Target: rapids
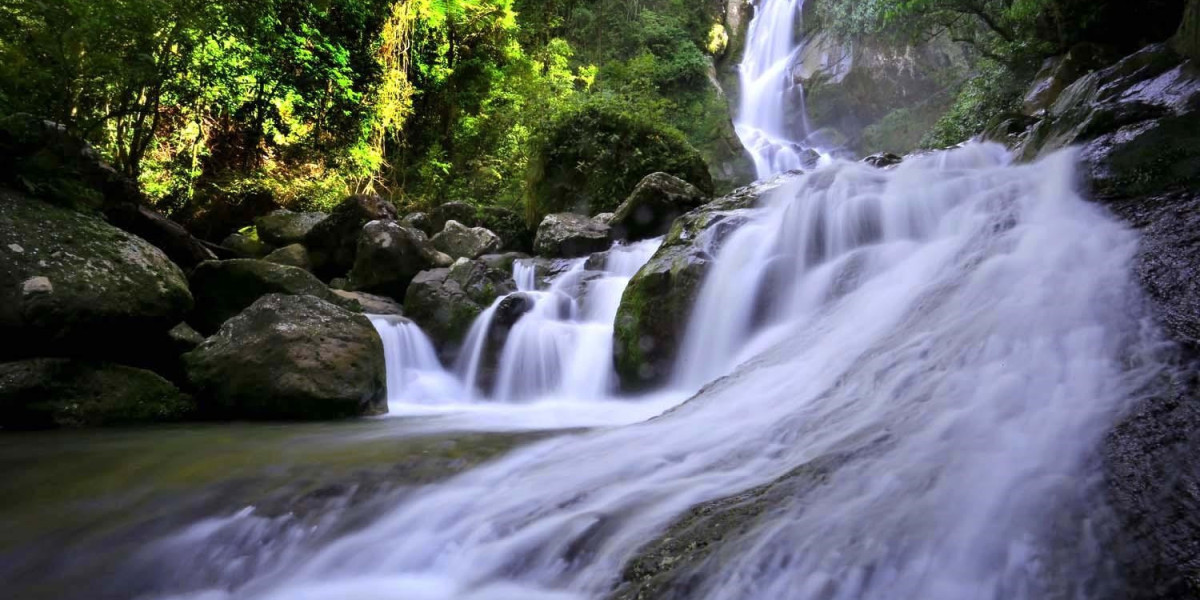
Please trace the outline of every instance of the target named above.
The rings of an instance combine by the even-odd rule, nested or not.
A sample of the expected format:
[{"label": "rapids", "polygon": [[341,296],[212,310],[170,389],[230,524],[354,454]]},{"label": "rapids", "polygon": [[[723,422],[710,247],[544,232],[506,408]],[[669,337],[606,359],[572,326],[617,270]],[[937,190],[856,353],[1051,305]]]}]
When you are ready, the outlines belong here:
[{"label": "rapids", "polygon": [[[655,419],[566,435],[520,448],[496,461],[422,490],[380,513],[368,526],[323,544],[293,543],[271,567],[208,582],[207,589],[168,589],[154,598],[264,600],[536,599],[603,598],[619,583],[623,565],[692,506],[770,483],[817,461],[835,465],[829,474],[722,546],[724,560],[708,564],[689,585],[691,598],[913,599],[1117,597],[1097,462],[1101,439],[1157,370],[1159,341],[1130,270],[1137,236],[1076,193],[1075,155],[1067,150],[1030,165],[1016,165],[1000,145],[972,144],[959,149],[917,157],[887,172],[844,160],[790,179],[719,250],[694,312],[672,388],[701,392]],[[534,316],[548,329],[570,314],[575,327],[598,325],[580,314],[610,314],[603,302],[588,310]],[[252,526],[253,510],[231,515],[224,527]],[[192,533],[189,544],[220,545],[221,537]]]}]

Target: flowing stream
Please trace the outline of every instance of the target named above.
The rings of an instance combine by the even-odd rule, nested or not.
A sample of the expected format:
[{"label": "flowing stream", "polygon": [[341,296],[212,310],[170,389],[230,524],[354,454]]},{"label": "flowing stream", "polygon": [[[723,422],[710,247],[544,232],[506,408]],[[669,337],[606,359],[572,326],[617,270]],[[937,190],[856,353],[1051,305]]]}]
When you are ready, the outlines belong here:
[{"label": "flowing stream", "polygon": [[[163,534],[100,568],[109,577],[147,577],[134,597],[158,600],[556,600],[606,598],[621,583],[624,566],[694,507],[774,485],[789,490],[724,537],[709,561],[689,565],[687,552],[659,565],[688,575],[682,598],[840,600],[863,599],[965,600],[1121,597],[1098,467],[1100,441],[1159,371],[1161,342],[1131,273],[1137,236],[1075,191],[1076,157],[1070,150],[1021,166],[998,144],[969,144],[959,149],[916,157],[888,171],[834,158],[808,173],[788,176],[736,231],[709,249],[714,258],[694,306],[669,386],[646,398],[620,398],[611,361],[613,325],[625,287],[661,242],[616,247],[605,255],[559,263],[550,277],[529,260],[513,266],[519,292],[499,300],[478,319],[457,365],[443,366],[421,330],[403,318],[372,318],[387,347],[390,406],[402,419],[384,419],[355,434],[373,439],[371,457],[396,444],[387,422],[418,430],[556,430],[474,453],[487,463],[467,469],[452,446],[438,472],[457,469],[449,480],[417,479],[353,509],[321,503],[315,521],[250,504]],[[750,27],[739,130],[763,177],[801,167],[806,132],[789,127],[782,115],[803,98],[787,77],[803,0],[763,0]],[[342,460],[336,443],[323,460]]]},{"label": "flowing stream", "polygon": [[[677,387],[709,383],[697,396],[659,418],[537,442],[442,484],[430,486],[379,514],[368,527],[324,543],[288,547],[288,560],[212,583],[211,589],[173,597],[193,599],[481,599],[600,598],[610,593],[626,561],[689,508],[776,481],[791,481],[819,463],[825,473],[771,508],[770,518],[725,541],[724,554],[688,585],[693,598],[912,599],[1116,597],[1096,460],[1101,438],[1155,371],[1157,340],[1129,271],[1137,236],[1073,191],[1075,155],[1066,151],[1031,165],[1014,165],[1001,146],[979,144],[911,160],[889,172],[842,160],[789,181],[721,249],[699,300],[677,371]],[[254,522],[250,511],[230,519]]]}]

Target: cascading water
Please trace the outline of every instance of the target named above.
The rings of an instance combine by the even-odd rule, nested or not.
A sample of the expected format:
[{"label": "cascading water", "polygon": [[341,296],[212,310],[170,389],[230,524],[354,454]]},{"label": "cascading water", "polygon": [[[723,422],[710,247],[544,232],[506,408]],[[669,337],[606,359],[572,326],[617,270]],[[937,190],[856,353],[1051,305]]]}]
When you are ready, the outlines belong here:
[{"label": "cascading water", "polygon": [[[602,401],[611,398],[615,389],[615,374],[611,365],[613,326],[623,293],[630,280],[655,252],[662,240],[651,240],[629,245],[617,244],[604,256],[598,271],[586,268],[595,258],[583,258],[569,261],[542,292],[537,289],[537,270],[533,261],[519,260],[513,264],[518,293],[497,299],[472,325],[461,357],[453,373],[447,371],[438,360],[430,340],[412,323],[404,318],[372,317],[372,321],[383,338],[388,362],[388,385],[391,405],[443,405],[468,401],[510,403],[544,400]],[[521,314],[517,314],[499,349],[494,348],[497,324],[506,301],[529,304]],[[483,378],[489,351],[497,352],[494,377]]]},{"label": "cascading water", "polygon": [[1134,234],[1073,192],[1075,156],[1067,151],[1027,166],[1014,165],[998,145],[973,145],[946,153],[913,159],[889,172],[842,161],[795,179],[722,247],[693,318],[679,376],[694,383],[729,374],[674,411],[641,424],[557,438],[515,452],[502,460],[418,493],[368,527],[320,548],[294,548],[285,564],[186,598],[282,599],[556,599],[605,597],[628,558],[692,506],[776,481],[803,482],[764,514],[770,517],[733,531],[720,543],[723,554],[688,579],[688,598],[913,599],[946,600],[1120,597],[1108,566],[1095,456],[1102,436],[1157,367],[1152,352],[1158,342],[1129,269],[1138,243]]},{"label": "cascading water", "polygon": [[[763,179],[787,171],[807,166],[805,159],[806,139],[810,132],[802,87],[793,81],[791,70],[793,61],[801,46],[794,38],[803,12],[804,0],[762,0],[749,26],[744,60],[740,66],[741,104],[735,124],[737,134],[755,162],[758,178]],[[799,123],[788,123],[787,116],[791,110],[799,114]]]}]

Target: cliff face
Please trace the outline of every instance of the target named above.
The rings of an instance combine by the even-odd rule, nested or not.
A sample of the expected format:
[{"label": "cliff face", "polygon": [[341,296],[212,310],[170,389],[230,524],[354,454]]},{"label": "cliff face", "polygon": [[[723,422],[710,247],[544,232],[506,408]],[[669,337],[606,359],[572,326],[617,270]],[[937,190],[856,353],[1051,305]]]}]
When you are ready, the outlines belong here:
[{"label": "cliff face", "polygon": [[[808,0],[801,23],[797,23],[797,39],[804,41],[789,71],[795,84],[804,88],[806,105],[798,104],[785,116],[798,137],[802,137],[805,107],[816,140],[824,146],[844,148],[858,156],[885,151],[901,154],[916,148],[922,137],[949,108],[959,87],[969,76],[972,65],[970,57],[961,45],[939,35],[920,45],[897,46],[890,41],[868,36],[841,40],[821,18],[821,0]],[[725,9],[725,26],[729,33],[729,51],[717,62],[718,78],[735,116],[739,107],[738,65],[743,57],[747,33],[757,3],[744,0],[728,0]]]}]

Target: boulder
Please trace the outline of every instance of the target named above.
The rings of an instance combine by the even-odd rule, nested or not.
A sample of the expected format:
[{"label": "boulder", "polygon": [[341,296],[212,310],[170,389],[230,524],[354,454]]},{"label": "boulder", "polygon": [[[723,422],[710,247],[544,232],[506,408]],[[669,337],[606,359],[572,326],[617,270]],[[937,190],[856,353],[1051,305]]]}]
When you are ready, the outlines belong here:
[{"label": "boulder", "polygon": [[291,245],[281,248],[267,255],[264,259],[267,262],[299,268],[307,271],[311,271],[312,267],[311,259],[307,250],[302,244],[291,244]]},{"label": "boulder", "polygon": [[350,289],[357,291],[364,291],[396,298],[403,298],[412,279],[420,272],[448,262],[448,258],[440,256],[421,231],[403,226],[396,221],[373,221],[364,227],[360,236],[356,260],[349,276]]},{"label": "boulder", "polygon": [[476,259],[486,254],[498,252],[501,248],[501,240],[494,232],[481,227],[469,228],[457,221],[452,220],[447,222],[443,231],[433,237],[431,241],[434,247],[454,259],[466,258],[471,259]]},{"label": "boulder", "polygon": [[237,258],[256,259],[264,258],[275,250],[272,246],[264,243],[255,236],[240,232],[236,232],[225,237],[219,245]]},{"label": "boulder", "polygon": [[432,222],[430,216],[426,213],[418,212],[409,214],[402,219],[402,224],[411,228],[419,230],[429,236],[436,234],[439,231],[434,231],[432,227]]},{"label": "boulder", "polygon": [[192,269],[201,262],[218,259],[216,255],[206,243],[195,237],[181,225],[143,205],[131,202],[106,204],[104,211],[105,216],[110,223],[147,241],[160,249],[176,264],[184,269]]},{"label": "boulder", "polygon": [[404,301],[406,316],[421,327],[434,343],[444,361],[451,362],[457,355],[465,338],[476,318],[499,297],[517,291],[510,272],[490,267],[485,262],[462,259],[449,269],[436,269],[420,273],[411,283]]},{"label": "boulder", "polygon": [[211,334],[221,327],[224,322],[238,314],[264,296],[270,294],[309,295],[337,304],[344,302],[313,275],[299,268],[250,259],[237,259],[226,261],[214,261],[203,263],[196,268],[191,277],[191,283],[196,299],[195,309],[189,321],[202,333]]},{"label": "boulder", "polygon": [[528,253],[532,251],[535,232],[529,225],[524,215],[513,210],[499,206],[486,206],[479,208],[478,213],[479,225],[497,234],[501,240],[500,251]]},{"label": "boulder", "polygon": [[41,358],[0,364],[0,430],[21,430],[125,425],[179,420],[192,414],[194,408],[190,398],[181,393],[174,385],[154,373],[130,367],[70,359],[53,359]]},{"label": "boulder", "polygon": [[195,349],[205,340],[204,336],[186,323],[181,323],[168,332],[168,338],[176,355],[181,355]]},{"label": "boulder", "polygon": [[38,201],[0,187],[0,283],[0,358],[20,358],[42,356],[100,356],[108,358],[115,354],[137,353],[141,343],[157,338],[182,320],[194,303],[184,275],[158,248],[93,216]]},{"label": "boulder", "polygon": [[281,247],[302,243],[313,228],[327,218],[326,214],[318,212],[296,213],[285,209],[281,209],[255,219],[254,223],[261,240],[274,246]]},{"label": "boulder", "polygon": [[453,220],[470,227],[474,227],[480,225],[477,215],[476,207],[465,202],[456,201],[443,204],[432,209],[429,213],[429,225],[433,234],[441,232],[449,221]]},{"label": "boulder", "polygon": [[550,258],[575,258],[606,250],[612,245],[612,232],[610,227],[599,223],[587,217],[572,213],[559,213],[546,216],[539,227],[534,245],[535,254]]},{"label": "boulder", "polygon": [[326,280],[345,275],[354,266],[360,235],[365,225],[373,221],[397,221],[397,214],[393,205],[378,195],[355,195],[339,204],[326,219],[315,225],[305,238],[304,244],[309,250],[315,273]]},{"label": "boulder", "polygon": [[334,294],[347,302],[357,306],[358,310],[365,314],[372,315],[390,315],[403,316],[403,307],[397,302],[390,298],[365,293],[340,290],[334,290]]},{"label": "boulder", "polygon": [[270,295],[260,298],[251,307],[224,324],[219,331],[191,353],[184,355],[188,376],[197,393],[202,410],[223,418],[309,420],[346,418],[387,413],[383,343],[368,319],[313,296]]},{"label": "boulder", "polygon": [[610,222],[614,240],[637,241],[665,235],[676,218],[704,204],[709,198],[696,187],[676,177],[660,172],[646,176],[637,186],[629,197],[616,211]]},{"label": "boulder", "polygon": [[777,178],[771,181],[742,189],[691,212],[676,220],[660,248],[651,259],[631,280],[622,298],[615,323],[614,340],[614,362],[624,390],[639,391],[664,382],[673,367],[691,312],[713,260],[708,251],[748,221],[748,210],[764,195],[787,179]]}]

